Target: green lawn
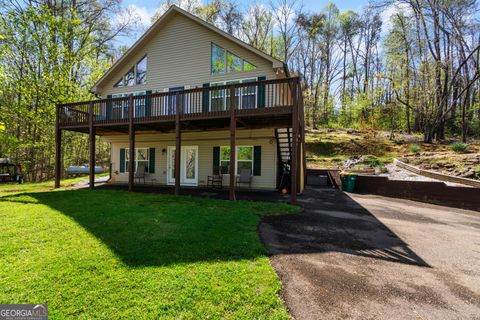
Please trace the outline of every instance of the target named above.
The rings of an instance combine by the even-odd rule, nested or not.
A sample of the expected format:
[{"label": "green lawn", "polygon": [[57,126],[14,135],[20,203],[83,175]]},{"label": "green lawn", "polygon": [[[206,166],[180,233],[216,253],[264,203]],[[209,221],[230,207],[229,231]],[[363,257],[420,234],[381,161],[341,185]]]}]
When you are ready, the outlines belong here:
[{"label": "green lawn", "polygon": [[242,318],[247,319],[288,318],[288,313],[279,295],[281,283],[272,269],[258,235],[257,227],[262,215],[294,213],[299,209],[290,205],[239,201],[235,202],[188,197],[180,197],[134,193],[108,190],[68,190],[22,193],[10,193],[4,191],[0,204],[0,303],[48,303],[51,319],[78,318],[122,318],[139,319],[166,318],[195,319]]}]

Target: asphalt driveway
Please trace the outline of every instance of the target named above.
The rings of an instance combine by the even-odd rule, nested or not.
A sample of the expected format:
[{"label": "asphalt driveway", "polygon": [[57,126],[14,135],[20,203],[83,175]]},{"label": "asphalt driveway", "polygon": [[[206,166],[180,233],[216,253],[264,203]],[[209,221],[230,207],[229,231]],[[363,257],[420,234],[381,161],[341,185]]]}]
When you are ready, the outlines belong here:
[{"label": "asphalt driveway", "polygon": [[267,218],[260,226],[260,234],[271,254],[271,261],[284,286],[283,296],[294,319],[480,319],[480,213],[384,197],[360,195],[347,195],[335,189],[308,189],[299,200],[306,210],[301,214]]}]

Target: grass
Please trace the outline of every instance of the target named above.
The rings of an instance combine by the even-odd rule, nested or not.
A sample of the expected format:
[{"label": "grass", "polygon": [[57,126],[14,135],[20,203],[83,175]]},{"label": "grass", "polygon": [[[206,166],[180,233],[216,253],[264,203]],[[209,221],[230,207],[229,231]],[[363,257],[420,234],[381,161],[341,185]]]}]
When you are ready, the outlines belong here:
[{"label": "grass", "polygon": [[207,318],[288,319],[288,313],[279,295],[281,284],[271,267],[257,232],[257,227],[262,216],[297,212],[297,207],[281,204],[239,201],[233,202],[200,198],[132,193],[108,190],[66,190],[41,192],[45,184],[25,188],[39,192],[22,193],[1,191],[5,194],[0,199],[0,303],[48,303],[50,316],[54,319],[79,318],[191,319]]},{"label": "grass", "polygon": [[413,145],[409,146],[409,151],[412,153],[416,154],[421,152],[421,147],[417,145]]},{"label": "grass", "polygon": [[468,144],[456,142],[450,145],[451,150],[457,153],[465,153],[467,152],[469,148]]},{"label": "grass", "polygon": [[377,167],[381,168],[385,165],[384,164],[383,160],[375,156],[367,156],[365,160],[364,159],[364,164],[365,164],[371,167],[371,168],[375,168]]}]

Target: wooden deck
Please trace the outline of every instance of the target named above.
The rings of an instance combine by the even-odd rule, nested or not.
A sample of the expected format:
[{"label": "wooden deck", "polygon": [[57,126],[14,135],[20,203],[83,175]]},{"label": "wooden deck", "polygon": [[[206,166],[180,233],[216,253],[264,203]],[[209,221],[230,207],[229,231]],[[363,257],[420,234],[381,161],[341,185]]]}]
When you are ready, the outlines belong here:
[{"label": "wooden deck", "polygon": [[[217,130],[230,128],[230,159],[235,159],[236,142],[235,136],[238,127],[255,128],[291,128],[292,135],[291,148],[291,202],[296,203],[297,192],[300,188],[300,167],[305,165],[303,98],[299,78],[288,78],[284,79],[267,80],[218,86],[209,86],[172,92],[150,93],[146,95],[104,99],[63,104],[57,105],[56,132],[56,187],[60,187],[62,130],[68,130],[89,133],[90,163],[90,187],[94,189],[95,145],[95,135],[129,134],[129,157],[133,160],[135,149],[135,133],[139,131],[176,132],[175,175],[175,194],[180,194],[180,166],[181,136],[183,131],[198,130]],[[229,200],[235,200],[235,177],[234,166],[230,166]],[[128,189],[133,192],[134,182],[134,162],[130,160],[128,169],[129,175]]]},{"label": "wooden deck", "polygon": [[[96,128],[96,135],[109,134],[113,132],[127,133],[131,119],[137,130],[155,130],[161,132],[174,131],[177,116],[182,123],[186,124],[184,130],[192,129],[207,129],[228,128],[230,124],[230,106],[233,106],[235,116],[239,125],[252,128],[277,127],[291,126],[291,118],[294,108],[299,108],[298,103],[294,106],[294,87],[299,89],[298,78],[286,78],[288,79],[269,80],[220,86],[205,87],[171,92],[154,93],[145,95],[87,101],[63,104],[57,105],[58,128],[72,131],[89,132],[90,125]],[[134,113],[130,116],[131,105]]]}]

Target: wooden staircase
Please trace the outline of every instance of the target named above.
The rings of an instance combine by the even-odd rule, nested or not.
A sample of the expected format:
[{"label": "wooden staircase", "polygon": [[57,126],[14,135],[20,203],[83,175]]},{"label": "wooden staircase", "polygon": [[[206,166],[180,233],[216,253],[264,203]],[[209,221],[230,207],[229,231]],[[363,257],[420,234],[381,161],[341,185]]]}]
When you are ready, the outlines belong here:
[{"label": "wooden staircase", "polygon": [[290,164],[292,152],[292,128],[278,128],[274,130],[277,143],[278,171],[277,183],[278,187],[282,179],[283,169],[285,165]]}]

